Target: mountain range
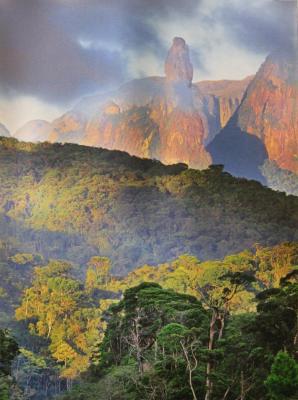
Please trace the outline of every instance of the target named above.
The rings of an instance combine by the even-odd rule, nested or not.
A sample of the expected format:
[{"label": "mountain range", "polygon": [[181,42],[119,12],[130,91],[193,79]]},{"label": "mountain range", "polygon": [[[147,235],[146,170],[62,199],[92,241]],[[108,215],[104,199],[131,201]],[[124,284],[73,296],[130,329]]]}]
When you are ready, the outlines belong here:
[{"label": "mountain range", "polygon": [[280,168],[298,174],[298,85],[297,64],[291,52],[282,52],[268,56],[247,89],[240,105],[233,116],[210,145],[208,149],[215,163],[223,163],[229,171],[237,175],[256,177],[260,174],[260,168],[266,159],[276,164]]},{"label": "mountain range", "polygon": [[271,185],[272,177],[268,176],[268,168],[263,168],[265,163],[274,163],[275,170],[282,176],[282,169],[291,174],[296,183],[298,170],[297,64],[291,52],[283,52],[269,55],[255,76],[250,76],[242,80],[230,80],[193,82],[193,69],[190,58],[189,49],[184,39],[175,37],[165,60],[165,77],[149,77],[128,82],[115,91],[83,98],[69,111],[52,122],[38,120],[28,122],[13,135],[20,140],[60,142],[69,142],[124,151],[139,157],[157,159],[166,164],[184,163],[195,169],[205,169],[211,164],[223,164],[226,170],[236,175],[256,179],[267,185]]}]

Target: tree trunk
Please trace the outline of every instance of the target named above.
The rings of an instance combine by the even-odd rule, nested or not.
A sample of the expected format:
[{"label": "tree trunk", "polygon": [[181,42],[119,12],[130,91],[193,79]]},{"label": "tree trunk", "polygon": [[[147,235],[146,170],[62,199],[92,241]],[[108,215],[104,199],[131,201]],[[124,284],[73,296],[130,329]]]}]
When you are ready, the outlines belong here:
[{"label": "tree trunk", "polygon": [[[209,336],[208,351],[212,351],[214,347],[214,341],[216,330],[216,324],[218,316],[218,312],[215,310],[213,310],[212,315],[211,322],[210,320]],[[212,392],[212,387],[213,385],[211,380],[210,377],[212,369],[212,361],[208,359],[207,363],[206,374],[206,389],[205,400],[211,400]]]},{"label": "tree trunk", "polygon": [[220,322],[220,328],[218,338],[219,340],[222,339],[225,325],[226,313],[226,311],[225,311],[221,313],[219,313],[218,318],[218,319]]},{"label": "tree trunk", "polygon": [[231,389],[231,387],[228,387],[225,393],[223,398],[222,399],[222,400],[226,400],[227,397]]},{"label": "tree trunk", "polygon": [[240,400],[244,400],[245,398],[244,382],[244,375],[242,370],[241,372],[241,391]]},{"label": "tree trunk", "polygon": [[[193,400],[198,400],[193,386],[192,375],[197,366],[197,360],[195,357],[195,363],[194,367],[192,367],[191,362],[188,355],[187,350],[184,345],[182,341],[180,342],[184,353],[187,364],[188,369],[189,373],[189,385],[192,392],[193,398]],[[194,354],[193,355],[194,357]]]}]

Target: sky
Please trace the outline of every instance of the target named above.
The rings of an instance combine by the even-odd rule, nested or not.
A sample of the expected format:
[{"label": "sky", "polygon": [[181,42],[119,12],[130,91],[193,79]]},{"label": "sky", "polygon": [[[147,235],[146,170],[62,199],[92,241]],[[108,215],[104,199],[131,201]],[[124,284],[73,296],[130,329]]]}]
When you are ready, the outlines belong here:
[{"label": "sky", "polygon": [[190,48],[195,81],[209,79],[241,79],[256,72],[268,53],[289,46],[293,14],[293,3],[282,0],[78,0],[0,0],[0,120],[12,133],[26,122],[33,119],[45,119],[50,121],[59,116],[85,95],[110,90],[131,79],[154,75],[164,76],[164,59],[174,36],[183,36]]}]

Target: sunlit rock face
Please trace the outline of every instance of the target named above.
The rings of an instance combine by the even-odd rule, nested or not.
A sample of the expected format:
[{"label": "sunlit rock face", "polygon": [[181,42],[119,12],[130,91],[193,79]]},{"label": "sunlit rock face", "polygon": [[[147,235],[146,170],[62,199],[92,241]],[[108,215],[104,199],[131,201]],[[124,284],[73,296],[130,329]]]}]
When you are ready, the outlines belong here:
[{"label": "sunlit rock face", "polygon": [[203,81],[195,84],[199,89],[201,94],[203,94],[203,98],[205,110],[204,114],[207,116],[208,128],[208,142],[210,142],[223,127],[224,128],[239,106],[243,98],[245,92],[249,84],[252,80],[254,76],[249,76],[242,80],[232,80],[210,81]]},{"label": "sunlit rock face", "polygon": [[191,87],[193,69],[190,61],[188,48],[184,40],[176,37],[165,61],[166,78],[152,77],[132,81],[124,85],[118,90],[107,95],[93,96],[82,100],[74,109],[57,120],[53,124],[58,134],[50,140],[66,142],[73,141],[87,145],[121,150],[140,157],[156,158],[167,164],[179,162],[183,162],[195,168],[205,168],[211,163],[211,159],[205,149],[205,145],[208,135],[208,124],[203,113],[203,101],[193,101],[200,96],[198,87]]},{"label": "sunlit rock face", "polygon": [[207,148],[211,154],[214,162],[224,164],[227,170],[234,174],[262,180],[261,169],[266,159],[273,161],[281,168],[298,173],[298,103],[297,80],[297,66],[293,53],[287,52],[281,52],[270,55],[263,64],[249,86],[238,109],[227,125],[215,138]]},{"label": "sunlit rock face", "polygon": [[190,87],[192,83],[193,75],[193,67],[191,63],[189,53],[189,49],[184,39],[182,38],[176,37],[173,39],[173,43],[168,53],[165,64],[165,70],[166,80],[169,82],[176,82],[180,83],[184,82]]},{"label": "sunlit rock face", "polygon": [[202,117],[200,113],[193,108],[191,111],[182,109],[178,107],[166,110],[166,117],[163,113],[163,106],[161,105],[153,111],[155,114],[159,123],[160,135],[160,160],[166,164],[170,164],[178,162],[183,162],[194,168],[201,169],[208,167],[212,162],[211,158],[204,145],[207,134],[204,125]]},{"label": "sunlit rock face", "polygon": [[54,128],[52,124],[46,121],[42,120],[34,120],[28,122],[22,127],[15,132],[14,137],[20,140],[31,142],[37,142],[48,141],[54,133]]},{"label": "sunlit rock face", "polygon": [[58,141],[72,143],[76,143],[81,144],[84,134],[85,129],[87,124],[87,119],[85,115],[81,112],[77,110],[75,111],[73,110],[66,113],[61,117],[53,121],[52,125],[53,129],[49,138],[49,141],[54,142]]},{"label": "sunlit rock face", "polygon": [[210,156],[206,150],[206,145],[212,140],[236,109],[248,84],[247,80],[238,83],[233,81],[198,83],[192,83],[193,75],[193,69],[190,59],[188,46],[182,38],[174,38],[172,44],[165,61],[165,77],[151,77],[130,81],[114,92],[84,98],[71,110],[53,122],[54,131],[50,138],[51,141],[72,142],[111,149],[121,150],[140,157],[155,158],[167,164],[182,162],[196,168],[206,168],[212,161]]},{"label": "sunlit rock face", "polygon": [[264,144],[267,150],[269,159],[275,161],[279,167],[298,173],[298,93],[297,66],[295,58],[293,54],[289,52],[270,55],[261,67],[252,83],[250,85],[243,101],[237,113],[237,124],[244,131],[259,138]]},{"label": "sunlit rock face", "polygon": [[0,136],[5,137],[10,137],[10,133],[8,129],[2,124],[0,122]]},{"label": "sunlit rock face", "polygon": [[103,110],[95,114],[88,123],[85,132],[85,136],[82,143],[86,145],[111,149],[115,149],[128,152],[129,154],[148,158],[159,158],[159,130],[157,125],[151,117],[151,109],[145,106],[139,107],[132,107],[121,112],[120,107],[115,104],[113,107],[110,105],[103,107]]}]

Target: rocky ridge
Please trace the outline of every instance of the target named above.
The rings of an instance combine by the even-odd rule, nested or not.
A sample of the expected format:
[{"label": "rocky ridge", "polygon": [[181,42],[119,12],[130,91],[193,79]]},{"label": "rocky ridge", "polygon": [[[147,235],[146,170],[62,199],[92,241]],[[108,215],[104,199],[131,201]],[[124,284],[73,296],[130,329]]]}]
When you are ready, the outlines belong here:
[{"label": "rocky ridge", "polygon": [[298,174],[298,95],[297,64],[293,52],[280,52],[269,55],[249,85],[241,103],[235,114],[226,127],[217,135],[212,143],[208,146],[208,150],[211,154],[214,162],[226,164],[227,170],[237,175],[259,178],[247,173],[247,165],[250,164],[250,170],[254,170],[256,175],[267,158],[281,168]]}]

